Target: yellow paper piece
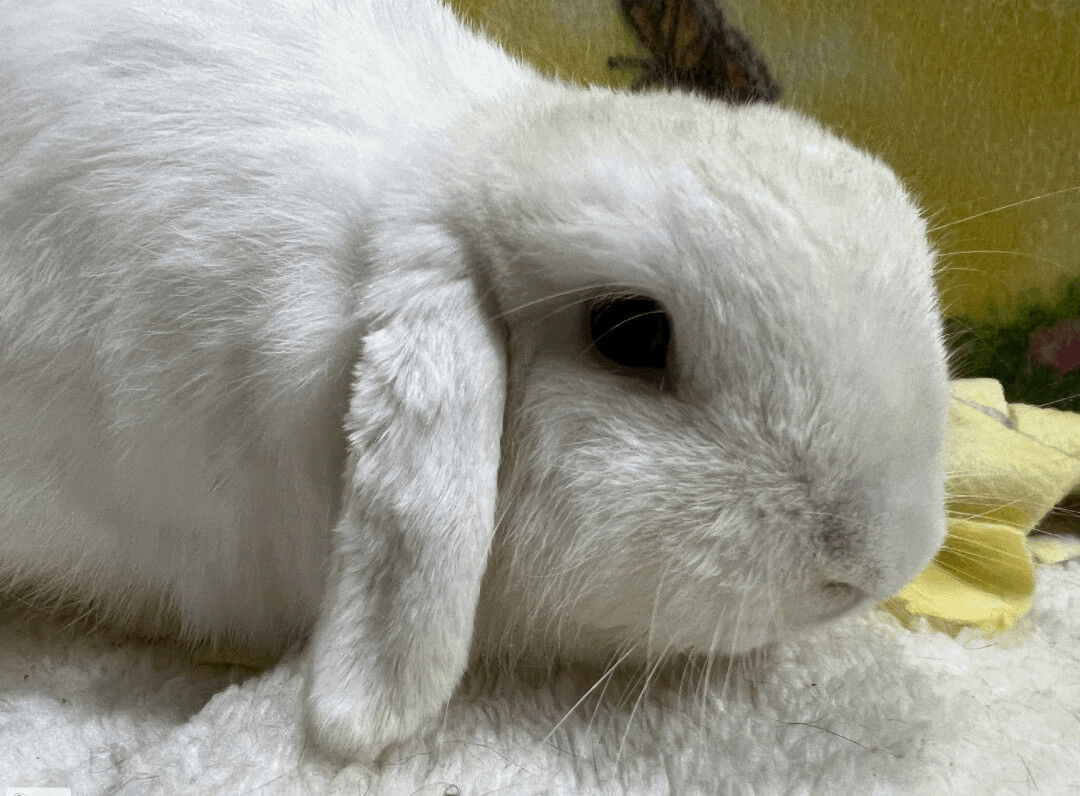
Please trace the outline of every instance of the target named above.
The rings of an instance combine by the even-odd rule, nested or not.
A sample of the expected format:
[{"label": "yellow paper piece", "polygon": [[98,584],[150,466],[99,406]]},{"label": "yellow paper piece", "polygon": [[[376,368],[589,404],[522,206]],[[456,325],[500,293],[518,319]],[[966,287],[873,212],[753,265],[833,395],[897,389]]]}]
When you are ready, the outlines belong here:
[{"label": "yellow paper piece", "polygon": [[1007,403],[998,382],[989,379],[957,380],[952,386],[947,453],[948,534],[942,549],[928,568],[883,607],[907,623],[924,616],[932,626],[951,632],[970,626],[991,634],[1008,628],[1030,609],[1034,593],[1034,561],[1060,562],[1080,554],[1080,538],[1026,538],[1044,516],[1070,493],[1080,488],[1080,414]]},{"label": "yellow paper piece", "polygon": [[1026,550],[1024,534],[1013,527],[979,519],[951,521],[945,545],[933,563],[899,594],[883,605],[904,621],[923,615],[938,629],[953,633],[964,627],[973,626],[988,632],[1005,630],[1030,609],[1034,590],[1034,573],[1031,559]]}]

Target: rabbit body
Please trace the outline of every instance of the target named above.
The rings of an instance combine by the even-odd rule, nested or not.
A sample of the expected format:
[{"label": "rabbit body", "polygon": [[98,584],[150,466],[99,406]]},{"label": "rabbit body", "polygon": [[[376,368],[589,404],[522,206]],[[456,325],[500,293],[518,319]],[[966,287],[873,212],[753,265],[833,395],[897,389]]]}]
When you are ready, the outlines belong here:
[{"label": "rabbit body", "polygon": [[356,306],[365,260],[357,255],[371,203],[414,137],[433,136],[470,102],[522,87],[530,77],[514,62],[464,29],[435,2],[320,5],[284,1],[252,6],[241,3],[6,3],[0,12],[6,42],[0,61],[0,416],[0,576],[91,601],[110,616],[181,623],[185,637],[279,646],[308,627],[323,586],[329,527],[336,517],[344,455],[342,419],[360,328]]},{"label": "rabbit body", "polygon": [[[0,1],[0,420],[0,586],[42,601],[75,602],[105,620],[204,644],[277,650],[310,632],[306,724],[323,750],[371,759],[439,714],[474,649],[528,655],[652,660],[673,651],[737,654],[894,593],[927,562],[943,538],[942,452],[947,381],[930,246],[919,214],[889,169],[794,112],[767,106],[734,107],[684,94],[631,95],[547,81],[468,29],[436,0],[119,2],[115,0]],[[628,293],[650,297],[671,322],[659,368],[631,367],[601,355],[588,308]]]}]

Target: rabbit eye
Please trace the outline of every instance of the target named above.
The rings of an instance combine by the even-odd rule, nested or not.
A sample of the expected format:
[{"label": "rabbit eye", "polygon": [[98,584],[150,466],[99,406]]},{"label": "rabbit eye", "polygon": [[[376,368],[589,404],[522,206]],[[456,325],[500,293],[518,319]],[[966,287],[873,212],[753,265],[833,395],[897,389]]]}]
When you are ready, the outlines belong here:
[{"label": "rabbit eye", "polygon": [[670,323],[665,313],[656,301],[641,295],[600,299],[593,304],[590,310],[590,332],[592,341],[599,353],[616,364],[629,368],[664,369],[667,361],[667,353],[670,340]]}]

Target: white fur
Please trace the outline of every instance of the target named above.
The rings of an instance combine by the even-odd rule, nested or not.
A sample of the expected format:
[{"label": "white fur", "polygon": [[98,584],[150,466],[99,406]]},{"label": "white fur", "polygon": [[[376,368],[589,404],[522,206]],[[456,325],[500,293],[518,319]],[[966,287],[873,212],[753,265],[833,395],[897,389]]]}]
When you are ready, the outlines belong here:
[{"label": "white fur", "polygon": [[[435,0],[324,2],[0,1],[0,485],[0,576],[20,593],[83,604],[105,619],[202,643],[276,650],[312,629],[307,725],[328,752],[367,757],[416,732],[447,702],[469,653],[653,658],[671,650],[744,651],[894,592],[928,560],[943,536],[941,455],[946,377],[925,226],[886,167],[789,110],[730,106],[682,95],[631,96],[547,82],[468,30]],[[588,344],[587,302],[601,292],[628,289],[660,300],[674,326],[667,387],[605,368]]]},{"label": "white fur", "polygon": [[780,645],[768,670],[754,672],[754,697],[723,685],[724,667],[708,686],[695,676],[656,678],[646,694],[630,666],[574,707],[596,676],[580,666],[547,679],[492,678],[481,669],[469,674],[432,732],[390,752],[386,766],[332,766],[315,754],[294,719],[302,689],[303,669],[294,658],[260,675],[238,678],[235,669],[193,667],[181,651],[82,632],[20,613],[0,612],[0,786],[70,786],[72,793],[159,796],[190,794],[437,796],[459,794],[632,796],[658,794],[789,794],[935,796],[942,794],[1075,794],[1079,792],[1080,698],[1080,561],[1042,570],[1033,610],[1020,624],[990,640],[971,630],[957,636],[912,632],[871,615],[850,617]]}]

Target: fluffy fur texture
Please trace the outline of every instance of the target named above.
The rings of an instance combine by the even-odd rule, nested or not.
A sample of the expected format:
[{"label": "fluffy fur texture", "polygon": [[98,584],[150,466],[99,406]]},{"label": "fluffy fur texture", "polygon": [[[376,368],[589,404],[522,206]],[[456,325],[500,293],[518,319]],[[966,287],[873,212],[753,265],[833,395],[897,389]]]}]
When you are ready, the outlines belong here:
[{"label": "fluffy fur texture", "polygon": [[[0,87],[0,576],[36,601],[76,601],[103,619],[200,644],[279,649],[313,630],[305,705],[309,728],[327,751],[371,758],[439,714],[471,654],[656,661],[673,651],[743,652],[891,594],[926,563],[943,537],[941,452],[947,381],[924,224],[889,169],[793,112],[675,95],[628,96],[547,82],[465,28],[435,0],[312,3],[308,0],[0,3]],[[662,304],[674,330],[668,369],[660,381],[608,367],[589,345],[588,302],[619,290],[645,294]]]},{"label": "fluffy fur texture", "polygon": [[360,793],[396,796],[567,794],[943,794],[1079,793],[1080,699],[1080,564],[1066,567],[1043,570],[1033,613],[1007,634],[994,639],[910,632],[888,623],[853,616],[778,650],[773,669],[760,673],[757,697],[720,698],[720,688],[679,692],[659,683],[639,702],[633,682],[623,698],[614,685],[595,691],[545,740],[593,681],[567,674],[539,685],[469,676],[445,712],[434,735],[396,749],[378,770],[359,764],[340,769],[312,754],[295,720],[304,675],[297,659],[249,680],[218,669],[191,667],[180,653],[126,641],[119,646],[41,621],[0,621],[0,786],[51,785],[72,787],[74,794],[319,794]]}]

